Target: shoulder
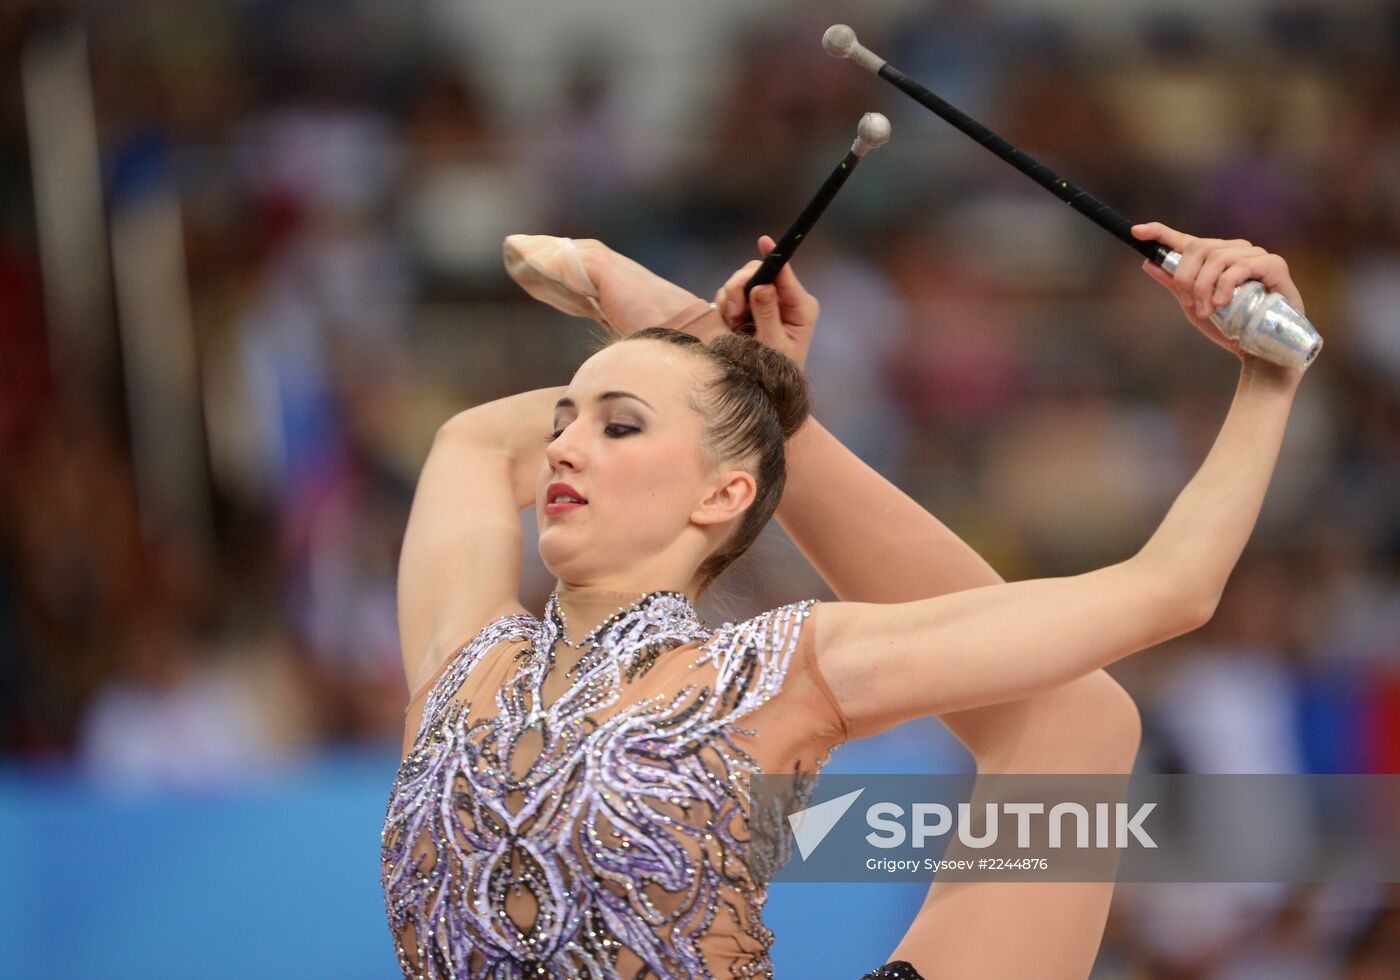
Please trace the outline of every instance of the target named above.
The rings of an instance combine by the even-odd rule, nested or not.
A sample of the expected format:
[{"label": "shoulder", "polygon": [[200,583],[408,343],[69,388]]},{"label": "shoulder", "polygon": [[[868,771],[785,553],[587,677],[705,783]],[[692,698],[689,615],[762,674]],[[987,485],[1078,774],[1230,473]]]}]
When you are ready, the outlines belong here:
[{"label": "shoulder", "polygon": [[454,636],[444,633],[438,638],[445,643],[441,648],[445,657],[449,658],[463,649],[477,644],[488,637],[515,635],[522,630],[531,630],[539,624],[539,619],[516,600],[512,599],[494,608],[479,618],[478,623],[462,627]]},{"label": "shoulder", "polygon": [[815,599],[804,599],[768,610],[738,622],[725,622],[716,628],[701,646],[701,660],[707,660],[722,668],[744,658],[757,658],[765,665],[784,667],[796,651],[820,602]]},{"label": "shoulder", "polygon": [[826,629],[825,616],[842,602],[806,599],[774,608],[742,621],[722,624],[703,646],[699,662],[710,662],[717,670],[719,688],[742,710],[754,708],[796,684],[799,698],[816,699],[796,702],[811,705],[815,713],[826,718],[833,741],[843,741],[850,737],[850,723],[816,655],[819,638]]},{"label": "shoulder", "polygon": [[715,637],[720,635],[754,637],[760,635],[772,635],[789,631],[800,631],[822,601],[810,598],[793,602],[764,611],[742,621],[726,621],[714,630]]},{"label": "shoulder", "polygon": [[516,638],[533,633],[540,620],[516,600],[511,600],[489,611],[476,622],[450,634],[443,630],[435,639],[431,651],[424,659],[410,687],[414,698],[421,696],[457,657],[470,649],[483,650],[502,640]]}]

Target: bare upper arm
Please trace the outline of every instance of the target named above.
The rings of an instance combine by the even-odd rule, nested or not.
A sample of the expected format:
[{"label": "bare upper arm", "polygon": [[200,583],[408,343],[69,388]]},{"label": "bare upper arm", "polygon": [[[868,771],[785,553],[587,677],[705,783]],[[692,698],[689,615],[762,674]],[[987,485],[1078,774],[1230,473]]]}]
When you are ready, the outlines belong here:
[{"label": "bare upper arm", "polygon": [[857,737],[865,737],[909,719],[1027,697],[1072,680],[1134,652],[1194,629],[1208,617],[1152,566],[1135,558],[1081,575],[997,584],[905,603],[826,602],[820,605],[822,624],[815,636],[816,656]]},{"label": "bare upper arm", "polygon": [[456,643],[462,643],[495,618],[524,610],[518,600],[522,541],[512,482],[512,462],[508,452],[473,433],[469,424],[463,424],[464,413],[451,419],[438,430],[418,482],[400,554],[397,588],[400,642],[407,681],[411,692],[432,676]]}]

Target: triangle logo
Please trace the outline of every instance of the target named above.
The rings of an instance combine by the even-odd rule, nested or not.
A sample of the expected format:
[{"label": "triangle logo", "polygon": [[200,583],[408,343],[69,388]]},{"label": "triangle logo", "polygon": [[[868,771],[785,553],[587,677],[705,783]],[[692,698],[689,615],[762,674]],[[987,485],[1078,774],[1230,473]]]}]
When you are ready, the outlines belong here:
[{"label": "triangle logo", "polygon": [[787,817],[801,856],[804,862],[830,832],[864,789],[862,788],[793,813]]}]

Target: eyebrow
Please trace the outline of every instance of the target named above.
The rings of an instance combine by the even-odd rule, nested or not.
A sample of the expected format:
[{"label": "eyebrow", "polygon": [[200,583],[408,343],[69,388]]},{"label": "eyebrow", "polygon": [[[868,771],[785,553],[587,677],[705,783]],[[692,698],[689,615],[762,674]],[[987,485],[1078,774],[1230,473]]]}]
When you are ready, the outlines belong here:
[{"label": "eyebrow", "polygon": [[[622,398],[633,398],[655,411],[654,407],[639,396],[631,392],[616,390],[601,392],[594,401],[600,402]],[[556,402],[555,408],[576,407],[575,401],[565,396]]]}]

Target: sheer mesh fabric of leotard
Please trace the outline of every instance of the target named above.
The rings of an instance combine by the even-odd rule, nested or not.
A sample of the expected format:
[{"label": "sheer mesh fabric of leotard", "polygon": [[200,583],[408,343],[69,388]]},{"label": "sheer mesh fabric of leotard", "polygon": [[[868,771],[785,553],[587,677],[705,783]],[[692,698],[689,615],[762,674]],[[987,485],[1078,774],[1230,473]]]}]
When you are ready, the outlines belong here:
[{"label": "sheer mesh fabric of leotard", "polygon": [[805,722],[763,706],[782,691],[814,599],[787,605],[738,624],[705,628],[683,593],[651,593],[602,622],[574,666],[553,655],[562,624],[552,595],[543,618],[508,616],[489,624],[451,660],[427,695],[415,737],[396,776],[382,835],[383,884],[391,933],[405,976],[710,977],[720,961],[730,976],[771,976],[771,934],[760,917],[767,889],[756,882],[748,861],[748,777],[758,769],[756,732],[740,723],[759,716],[778,759],[796,758],[795,770],[812,775],[841,736],[828,726],[814,739],[785,731],[779,720],[801,729]]}]

